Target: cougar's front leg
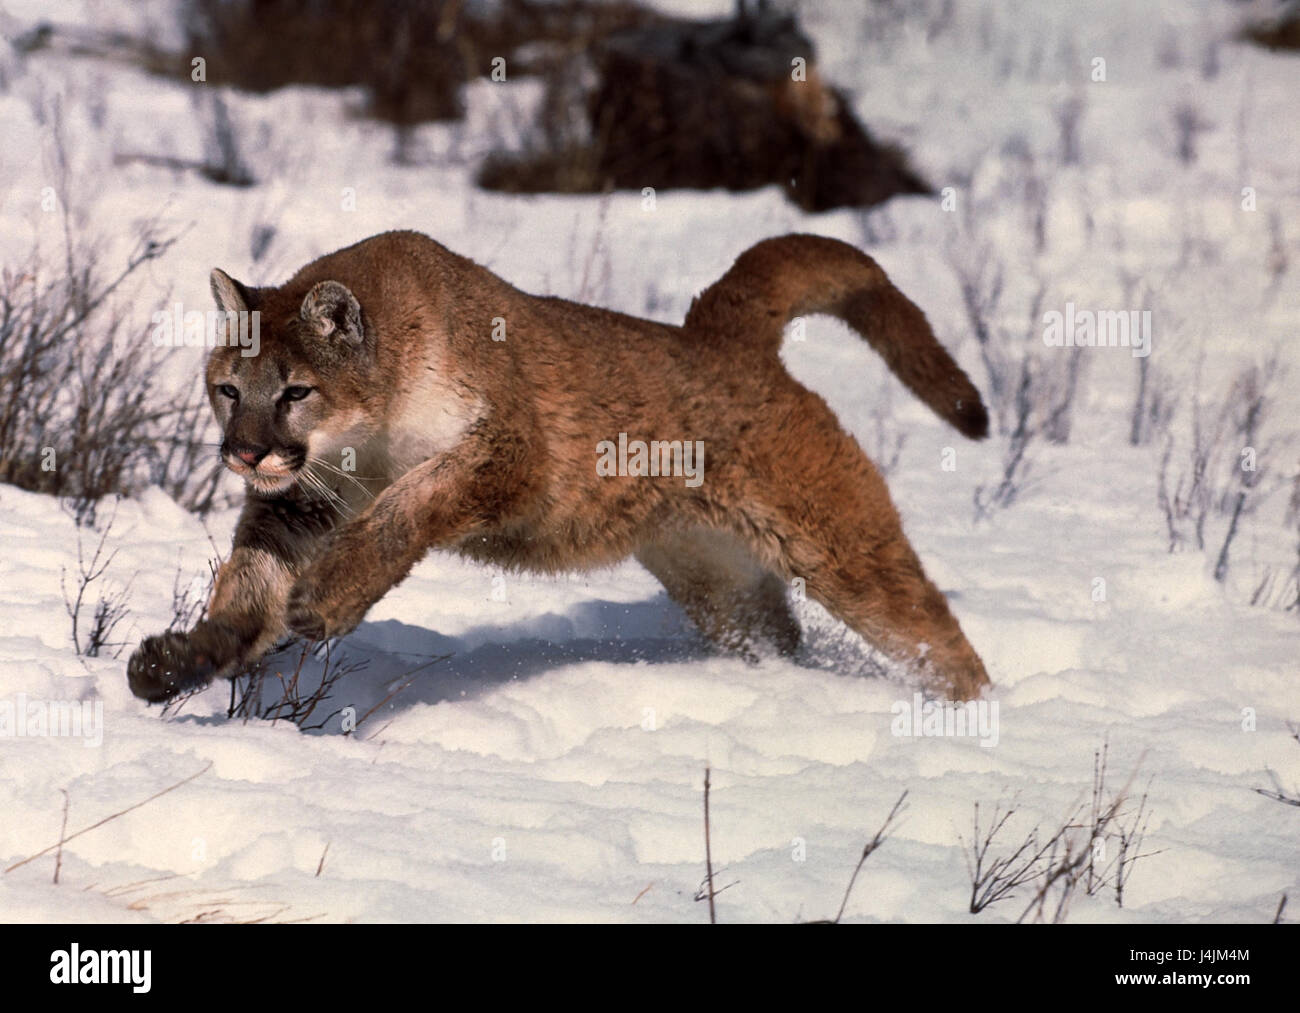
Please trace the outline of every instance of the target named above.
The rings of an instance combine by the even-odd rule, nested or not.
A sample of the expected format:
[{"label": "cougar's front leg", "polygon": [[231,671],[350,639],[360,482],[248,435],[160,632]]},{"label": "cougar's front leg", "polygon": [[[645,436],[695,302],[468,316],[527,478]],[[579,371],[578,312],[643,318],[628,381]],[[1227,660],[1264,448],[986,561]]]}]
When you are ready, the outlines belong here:
[{"label": "cougar's front leg", "polygon": [[337,530],[324,554],[305,570],[290,594],[286,625],[294,633],[313,640],[343,635],[356,627],[373,604],[407,575],[412,567],[432,548],[451,545],[490,527],[505,516],[523,493],[519,465],[523,452],[512,443],[489,445],[473,439],[469,444],[415,467],[378,496],[363,513]]},{"label": "cougar's front leg", "polygon": [[154,703],[206,685],[216,677],[232,677],[256,660],[286,634],[285,616],[287,600],[297,574],[321,551],[333,522],[333,511],[305,508],[288,501],[255,500],[248,500],[238,525],[231,556],[220,568],[205,618],[190,631],[165,633],[145,639],[128,662],[128,678],[133,694]]}]

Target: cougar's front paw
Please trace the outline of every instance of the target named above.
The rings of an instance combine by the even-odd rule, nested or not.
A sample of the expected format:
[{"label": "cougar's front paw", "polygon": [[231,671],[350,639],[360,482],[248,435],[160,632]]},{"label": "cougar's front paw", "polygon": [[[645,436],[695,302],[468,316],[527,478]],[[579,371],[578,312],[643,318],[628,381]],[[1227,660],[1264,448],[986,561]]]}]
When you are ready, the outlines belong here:
[{"label": "cougar's front paw", "polygon": [[347,634],[358,625],[367,610],[367,606],[352,606],[331,596],[322,590],[316,580],[308,575],[298,581],[289,595],[286,613],[286,624],[290,632],[307,640],[318,641]]},{"label": "cougar's front paw", "polygon": [[196,647],[191,639],[184,633],[172,632],[146,638],[132,655],[128,663],[128,681],[134,695],[150,702],[163,702],[183,692],[202,687],[211,681],[216,671],[213,659]]}]

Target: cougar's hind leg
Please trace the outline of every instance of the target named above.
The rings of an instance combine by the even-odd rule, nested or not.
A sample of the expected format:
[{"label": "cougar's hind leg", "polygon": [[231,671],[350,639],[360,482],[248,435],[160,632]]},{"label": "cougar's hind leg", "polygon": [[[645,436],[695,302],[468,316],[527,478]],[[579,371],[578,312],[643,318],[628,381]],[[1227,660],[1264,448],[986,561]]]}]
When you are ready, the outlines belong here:
[{"label": "cougar's hind leg", "polygon": [[786,579],[805,578],[807,594],[891,658],[916,667],[924,679],[955,698],[973,699],[990,682],[983,664],[967,640],[940,590],[929,580],[905,534],[883,479],[849,434],[840,429],[829,409],[811,395],[781,436],[801,448],[800,454],[788,453],[785,458],[802,462],[798,469],[757,471],[737,508],[741,531],[757,556]]},{"label": "cougar's hind leg", "polygon": [[671,598],[679,604],[702,633],[719,645],[753,659],[765,648],[791,655],[800,643],[800,630],[787,601],[784,582],[756,559],[741,539],[725,531],[695,527],[658,536],[638,550],[635,557],[661,581]]}]

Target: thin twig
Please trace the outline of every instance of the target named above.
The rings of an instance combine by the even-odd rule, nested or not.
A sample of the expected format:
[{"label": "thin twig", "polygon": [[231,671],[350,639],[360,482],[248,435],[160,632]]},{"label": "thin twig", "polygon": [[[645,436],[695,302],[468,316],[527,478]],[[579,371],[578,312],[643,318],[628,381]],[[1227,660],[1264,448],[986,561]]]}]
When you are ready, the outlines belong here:
[{"label": "thin twig", "polygon": [[59,789],[64,797],[64,802],[60,838],[56,855],[56,862],[53,879],[53,884],[58,885],[61,868],[62,854],[62,845],[66,837],[66,832],[70,799],[68,793],[65,789]]},{"label": "thin twig", "polygon": [[447,660],[453,655],[447,654],[430,659],[424,664],[416,667],[409,672],[407,680],[370,708],[357,722],[352,731],[356,730],[368,717],[381,707],[407,688],[413,683],[415,676],[425,669],[441,661]]},{"label": "thin twig", "polygon": [[904,790],[894,805],[886,819],[874,836],[865,846],[848,884],[838,912],[832,923],[838,924],[842,918],[855,882],[865,862],[870,855],[881,846],[886,835],[894,821],[899,814],[908,795],[908,790]]},{"label": "thin twig", "polygon": [[212,767],[215,761],[210,761],[203,768],[186,778],[125,809],[111,815],[71,835],[61,837],[60,841],[34,854],[11,865],[2,871],[6,874],[56,849],[61,849],[62,845],[142,806],[196,779]]},{"label": "thin twig", "polygon": [[711,858],[710,823],[709,807],[710,789],[710,768],[706,766],[704,785],[704,821],[706,852],[706,874],[707,894],[709,905],[710,924],[716,924],[716,916],[714,900],[713,873]]}]

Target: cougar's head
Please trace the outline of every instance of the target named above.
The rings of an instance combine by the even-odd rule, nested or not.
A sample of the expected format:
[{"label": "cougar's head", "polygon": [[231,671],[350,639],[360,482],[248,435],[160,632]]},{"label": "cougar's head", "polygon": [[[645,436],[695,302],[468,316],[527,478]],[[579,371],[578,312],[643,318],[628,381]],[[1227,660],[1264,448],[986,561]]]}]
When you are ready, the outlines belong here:
[{"label": "cougar's head", "polygon": [[342,283],[328,279],[311,285],[304,295],[301,288],[253,289],[242,285],[218,269],[209,279],[221,320],[205,375],[209,397],[223,434],[220,451],[224,465],[245,479],[250,488],[266,496],[286,492],[301,478],[307,465],[315,460],[337,469],[346,448],[364,440],[375,428],[366,404],[373,399],[374,340],[355,295]]}]

